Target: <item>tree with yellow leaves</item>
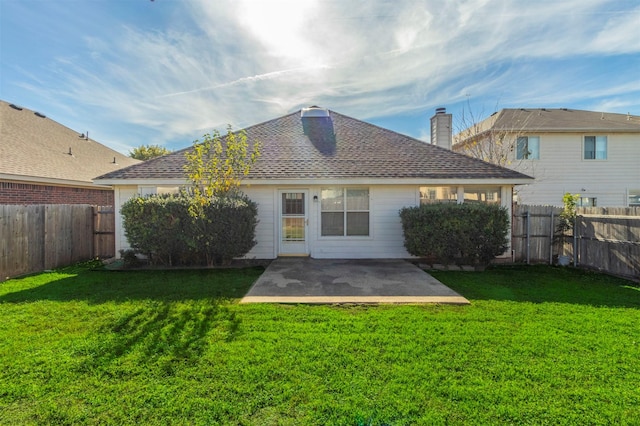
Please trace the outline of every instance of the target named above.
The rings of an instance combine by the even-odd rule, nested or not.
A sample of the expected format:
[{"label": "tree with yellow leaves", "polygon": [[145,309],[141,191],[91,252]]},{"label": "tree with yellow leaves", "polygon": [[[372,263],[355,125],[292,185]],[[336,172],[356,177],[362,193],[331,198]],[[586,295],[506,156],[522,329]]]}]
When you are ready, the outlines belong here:
[{"label": "tree with yellow leaves", "polygon": [[259,141],[254,141],[250,146],[245,130],[234,132],[229,124],[227,128],[227,133],[223,138],[219,131],[215,130],[211,133],[204,134],[202,141],[196,140],[193,145],[193,149],[184,153],[188,163],[184,167],[187,177],[191,184],[191,191],[194,197],[203,201],[210,199],[215,196],[229,196],[238,195],[242,178],[247,175],[259,157],[261,145]]}]

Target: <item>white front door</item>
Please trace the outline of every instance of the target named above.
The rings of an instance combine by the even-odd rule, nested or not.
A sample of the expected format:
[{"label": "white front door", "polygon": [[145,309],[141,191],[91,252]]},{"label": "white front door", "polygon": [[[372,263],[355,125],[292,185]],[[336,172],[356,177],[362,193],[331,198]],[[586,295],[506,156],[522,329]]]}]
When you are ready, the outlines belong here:
[{"label": "white front door", "polygon": [[308,227],[308,216],[307,212],[308,194],[308,190],[279,190],[280,229],[279,234],[279,255],[300,255],[305,256],[309,254],[307,241]]}]

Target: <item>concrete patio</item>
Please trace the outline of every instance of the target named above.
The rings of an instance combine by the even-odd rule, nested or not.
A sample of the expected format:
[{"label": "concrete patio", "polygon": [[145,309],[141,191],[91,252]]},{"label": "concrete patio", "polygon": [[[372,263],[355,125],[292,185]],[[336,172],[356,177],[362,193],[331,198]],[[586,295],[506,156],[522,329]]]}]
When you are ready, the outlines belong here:
[{"label": "concrete patio", "polygon": [[403,260],[391,259],[356,259],[352,260],[336,259],[287,258],[275,259],[255,283],[240,303],[289,303],[324,304],[470,304],[468,300],[446,286],[413,264]]}]

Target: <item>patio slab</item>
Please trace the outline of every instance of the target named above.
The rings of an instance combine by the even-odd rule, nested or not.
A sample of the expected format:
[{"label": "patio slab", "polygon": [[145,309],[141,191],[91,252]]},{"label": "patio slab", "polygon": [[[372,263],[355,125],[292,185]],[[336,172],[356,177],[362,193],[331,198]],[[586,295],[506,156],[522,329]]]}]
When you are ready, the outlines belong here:
[{"label": "patio slab", "polygon": [[390,259],[323,259],[301,258],[278,258],[271,263],[240,303],[288,303],[333,304],[349,303],[356,304],[470,304],[468,300],[449,288],[415,265],[404,260]]}]

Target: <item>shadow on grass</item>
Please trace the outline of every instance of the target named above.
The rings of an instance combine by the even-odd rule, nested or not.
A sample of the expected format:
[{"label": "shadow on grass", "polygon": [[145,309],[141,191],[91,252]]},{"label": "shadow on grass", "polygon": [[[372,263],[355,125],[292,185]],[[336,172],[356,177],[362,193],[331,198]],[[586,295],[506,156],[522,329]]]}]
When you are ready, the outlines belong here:
[{"label": "shadow on grass", "polygon": [[240,326],[240,321],[234,312],[230,311],[226,305],[204,300],[185,304],[177,302],[154,302],[145,304],[134,310],[125,313],[117,319],[102,326],[100,330],[76,350],[76,355],[83,360],[79,364],[79,370],[101,370],[109,375],[136,374],[128,369],[137,365],[145,368],[154,364],[163,375],[172,375],[179,364],[188,363],[197,363],[202,355],[213,342],[229,342],[235,339]]},{"label": "shadow on grass", "polygon": [[[82,269],[78,272],[70,268],[57,271],[53,273],[24,278],[23,289],[0,296],[0,303],[18,303],[44,300],[61,301],[83,300],[96,304],[111,301],[119,302],[133,300],[150,300],[173,301],[207,299],[233,299],[243,297],[257,278],[265,271],[263,267],[241,269],[199,270],[128,271],[120,272]],[[69,276],[58,278],[62,274]],[[51,280],[47,280],[47,276],[51,276]]]},{"label": "shadow on grass", "polygon": [[79,371],[96,370],[108,375],[136,374],[126,369],[155,365],[163,375],[171,375],[178,364],[196,362],[213,342],[232,341],[240,330],[240,320],[229,306],[234,300],[243,296],[265,269],[258,268],[215,270],[110,272],[89,270],[85,268],[67,268],[48,274],[41,274],[14,280],[3,289],[10,292],[0,296],[0,304],[20,304],[44,301],[61,302],[61,305],[39,307],[33,318],[35,322],[46,323],[47,310],[62,311],[60,320],[75,320],[76,311],[71,310],[66,315],[64,302],[85,301],[92,305],[105,304],[93,322],[97,329],[76,345],[74,351]]},{"label": "shadow on grass", "polygon": [[550,302],[610,307],[640,308],[640,286],[634,282],[595,272],[565,267],[554,267],[542,265],[529,266],[525,265],[499,266],[490,268],[483,272],[429,272],[437,279],[469,299],[541,303]]}]

